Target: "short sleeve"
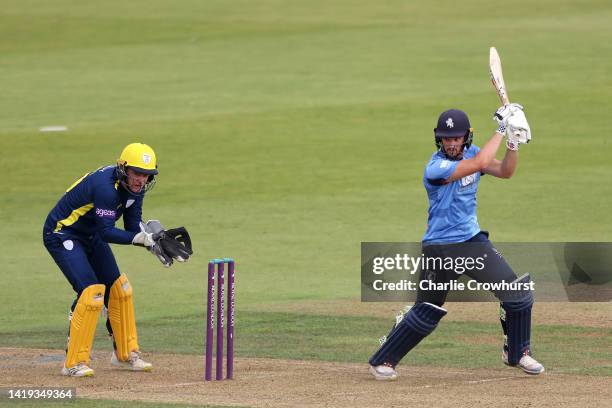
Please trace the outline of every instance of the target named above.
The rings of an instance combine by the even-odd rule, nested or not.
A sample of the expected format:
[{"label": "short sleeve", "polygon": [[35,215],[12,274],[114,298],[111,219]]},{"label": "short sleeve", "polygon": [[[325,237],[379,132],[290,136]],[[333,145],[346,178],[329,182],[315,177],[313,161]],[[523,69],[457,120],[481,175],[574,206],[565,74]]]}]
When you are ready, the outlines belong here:
[{"label": "short sleeve", "polygon": [[433,158],[428,164],[425,170],[425,177],[429,182],[448,179],[454,172],[459,162],[457,161],[453,161],[443,158]]}]

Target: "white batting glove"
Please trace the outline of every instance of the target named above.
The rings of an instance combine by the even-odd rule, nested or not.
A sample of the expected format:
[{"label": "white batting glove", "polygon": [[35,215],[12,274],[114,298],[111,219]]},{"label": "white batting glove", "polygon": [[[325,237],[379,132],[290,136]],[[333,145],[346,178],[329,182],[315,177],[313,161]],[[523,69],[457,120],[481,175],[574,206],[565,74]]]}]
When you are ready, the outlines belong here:
[{"label": "white batting glove", "polygon": [[497,109],[493,116],[493,119],[500,125],[507,125],[507,120],[512,114],[512,104],[507,104],[509,105],[504,105]]},{"label": "white batting glove", "polygon": [[519,150],[519,144],[520,146],[519,138],[514,134],[508,131],[507,136],[506,146],[508,150],[517,151]]},{"label": "white batting glove", "polygon": [[507,124],[507,120],[512,113],[510,105],[503,105],[494,113],[493,118],[498,124],[497,133],[501,134],[502,136],[506,136]]},{"label": "white batting glove", "polygon": [[523,110],[523,106],[516,104],[511,104],[516,106],[512,108],[512,112],[511,116],[507,120],[507,128],[508,134],[512,134],[518,139],[519,143],[529,143],[531,140],[531,134],[530,127],[527,120]]},{"label": "white batting glove", "polygon": [[[513,103],[500,107],[494,114],[493,118],[499,125],[498,132],[507,137],[511,135],[520,143],[529,143],[531,136],[530,128],[523,110],[523,106],[517,103]],[[515,143],[515,140],[511,140],[511,144]]]}]

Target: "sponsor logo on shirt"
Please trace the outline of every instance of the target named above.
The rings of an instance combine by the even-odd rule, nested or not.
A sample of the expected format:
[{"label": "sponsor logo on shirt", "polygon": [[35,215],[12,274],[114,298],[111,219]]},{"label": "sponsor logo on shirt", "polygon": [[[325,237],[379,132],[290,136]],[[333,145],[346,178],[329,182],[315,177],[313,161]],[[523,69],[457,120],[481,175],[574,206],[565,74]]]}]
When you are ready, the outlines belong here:
[{"label": "sponsor logo on shirt", "polygon": [[471,194],[476,192],[477,188],[477,173],[475,173],[464,177],[459,180],[459,187],[458,192],[461,194]]},{"label": "sponsor logo on shirt", "polygon": [[472,174],[461,178],[460,182],[462,187],[465,187],[475,182],[476,178],[476,174]]},{"label": "sponsor logo on shirt", "polygon": [[114,218],[116,217],[116,213],[115,210],[111,210],[98,208],[96,210],[96,215],[100,217]]}]

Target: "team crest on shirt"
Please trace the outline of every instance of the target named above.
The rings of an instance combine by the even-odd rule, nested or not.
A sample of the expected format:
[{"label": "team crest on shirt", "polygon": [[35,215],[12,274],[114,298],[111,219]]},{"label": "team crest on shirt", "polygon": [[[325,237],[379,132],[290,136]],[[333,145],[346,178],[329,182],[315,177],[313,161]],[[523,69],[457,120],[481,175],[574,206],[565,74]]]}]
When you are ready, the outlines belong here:
[{"label": "team crest on shirt", "polygon": [[128,199],[126,203],[126,208],[128,208],[136,201],[133,199]]}]

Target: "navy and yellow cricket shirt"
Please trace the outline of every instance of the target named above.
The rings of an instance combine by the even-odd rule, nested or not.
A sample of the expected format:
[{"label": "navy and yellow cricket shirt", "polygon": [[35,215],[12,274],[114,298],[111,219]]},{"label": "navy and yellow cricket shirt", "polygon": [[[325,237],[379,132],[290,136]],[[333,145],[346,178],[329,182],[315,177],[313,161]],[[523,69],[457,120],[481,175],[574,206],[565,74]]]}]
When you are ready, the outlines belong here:
[{"label": "navy and yellow cricket shirt", "polygon": [[[131,244],[134,237],[140,230],[139,224],[141,221],[144,192],[136,194],[129,191],[118,181],[115,165],[101,168],[84,176],[75,182],[68,189],[48,215],[44,227],[44,234],[56,233],[71,238],[85,240],[92,239],[96,233],[106,242],[120,244]],[[125,230],[115,228],[115,222],[123,216]]]}]

